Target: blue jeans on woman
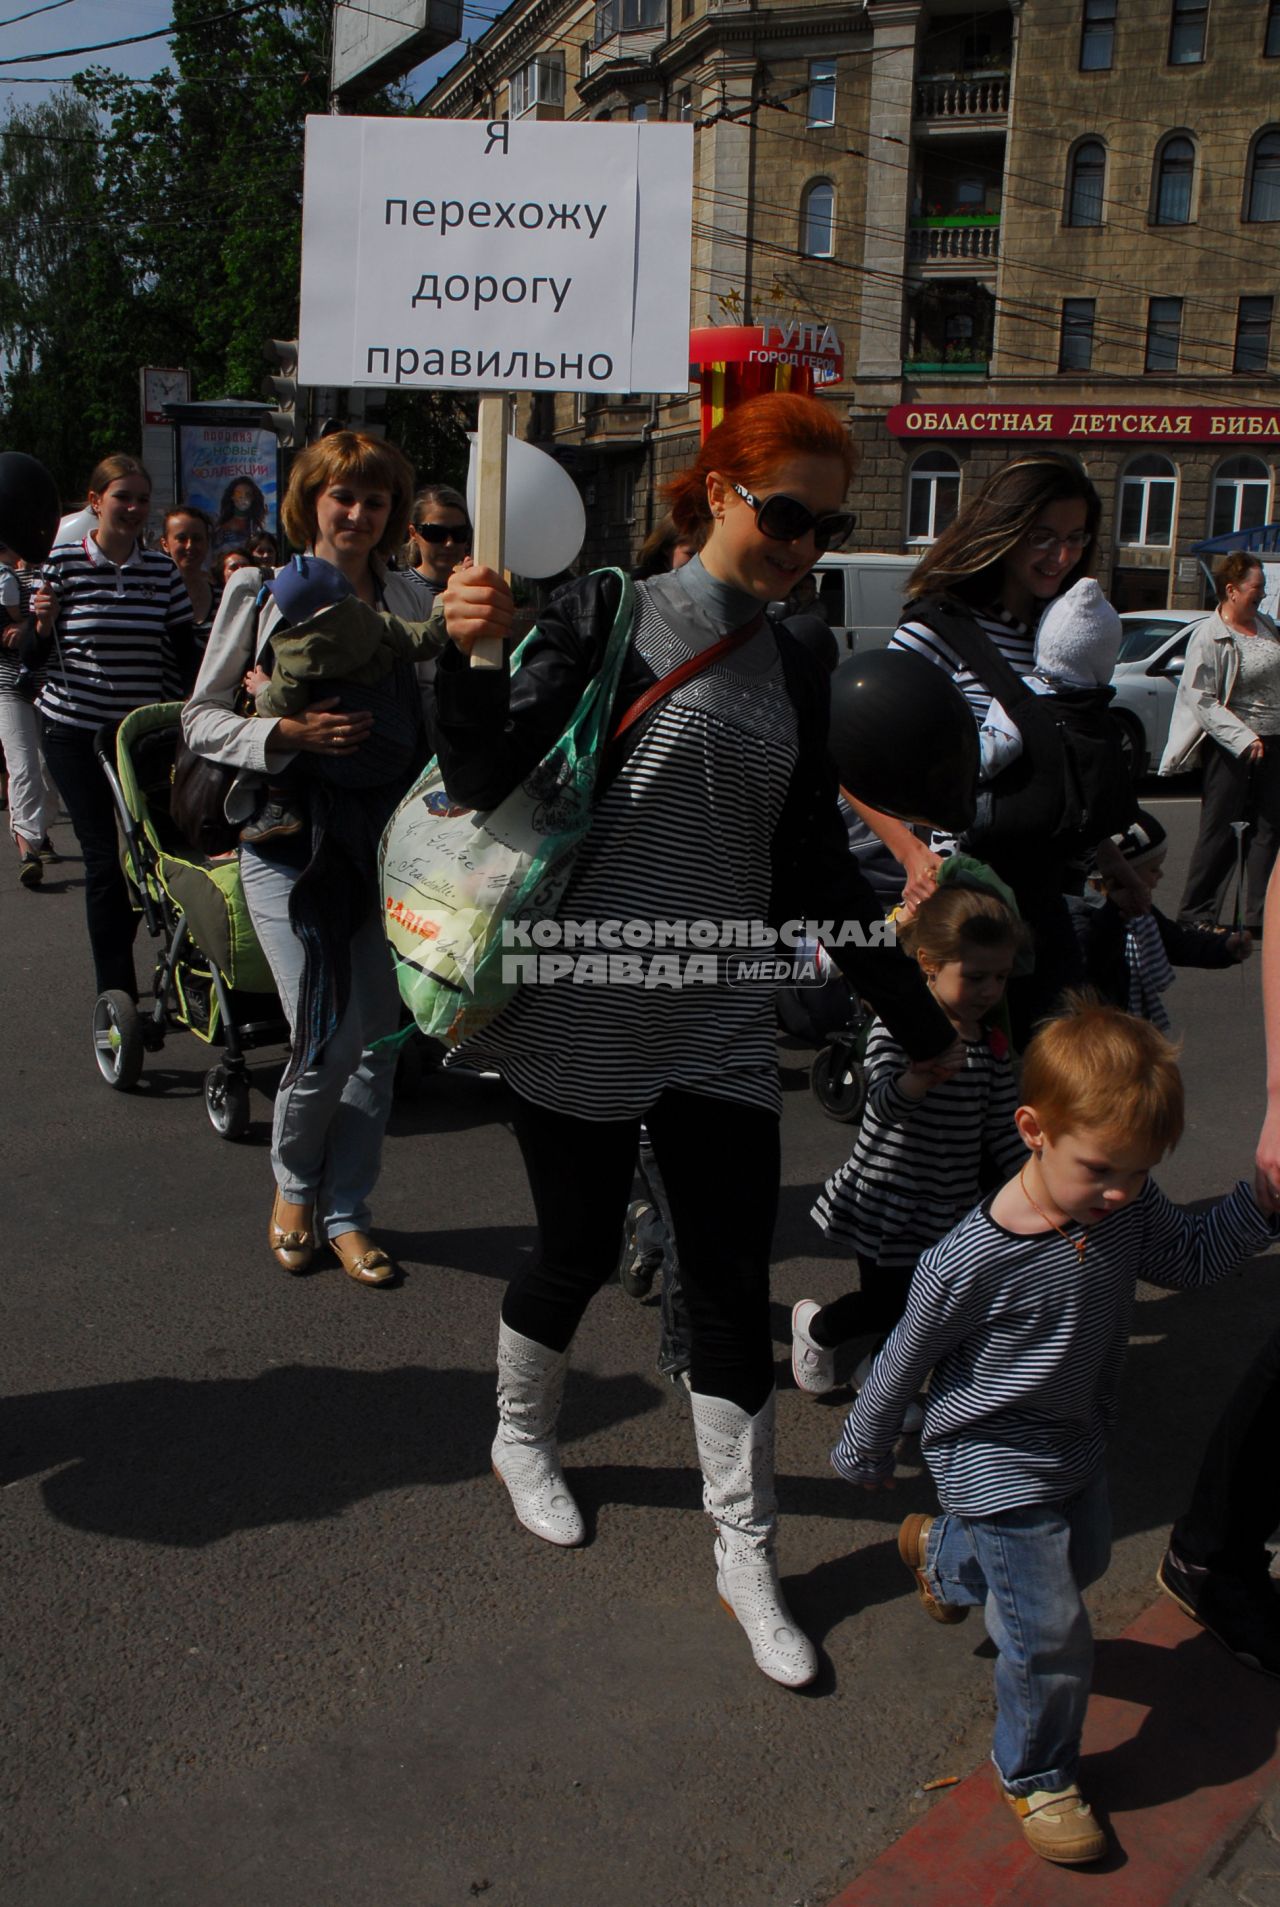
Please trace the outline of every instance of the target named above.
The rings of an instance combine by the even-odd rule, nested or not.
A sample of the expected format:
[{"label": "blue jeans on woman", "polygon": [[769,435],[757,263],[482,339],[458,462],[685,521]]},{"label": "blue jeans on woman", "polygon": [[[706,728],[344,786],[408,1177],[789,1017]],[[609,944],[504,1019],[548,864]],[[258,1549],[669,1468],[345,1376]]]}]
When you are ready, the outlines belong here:
[{"label": "blue jeans on woman", "polygon": [[[397,1030],[400,1003],[392,961],[376,914],[363,923],[351,940],[351,990],[341,1024],[317,1061],[276,1095],[271,1160],[281,1197],[290,1204],[314,1205],[316,1232],[331,1239],[353,1231],[368,1232],[370,1221],[368,1199],[380,1171],[382,1142],[391,1104],[397,1048],[375,1044]],[[245,846],[240,853],[241,879],[251,919],[274,979],[284,1013],[292,1028],[303,965],[303,949],[289,921],[289,897],[300,870]]]},{"label": "blue jeans on woman", "polygon": [[1110,1557],[1110,1510],[1104,1471],[1063,1502],[1020,1507],[979,1519],[940,1513],[930,1530],[924,1574],[932,1592],[945,1604],[983,1606],[987,1630],[998,1651],[995,1673],[997,1716],[992,1757],[1005,1789],[1017,1795],[1061,1790],[1075,1782],[1092,1669],[1092,1631],[1080,1592],[1104,1573]]}]

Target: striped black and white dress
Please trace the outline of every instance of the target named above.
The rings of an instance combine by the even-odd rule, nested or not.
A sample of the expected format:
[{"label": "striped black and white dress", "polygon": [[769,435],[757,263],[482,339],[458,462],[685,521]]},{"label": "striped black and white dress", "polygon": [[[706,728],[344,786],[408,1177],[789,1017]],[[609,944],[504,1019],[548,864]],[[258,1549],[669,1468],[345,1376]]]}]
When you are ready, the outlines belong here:
[{"label": "striped black and white dress", "polygon": [[876,1361],[831,1457],[837,1472],[858,1483],[878,1482],[890,1473],[904,1410],[932,1369],[921,1444],[945,1511],[981,1518],[1021,1506],[1060,1502],[1084,1487],[1100,1469],[1115,1417],[1137,1280],[1173,1289],[1209,1286],[1280,1234],[1280,1221],[1262,1215],[1245,1180],[1207,1211],[1191,1212],[1170,1202],[1150,1179],[1138,1199],[1089,1229],[1083,1254],[1075,1246],[1081,1232],[1016,1235],[993,1220],[990,1198],[918,1261],[904,1315]]},{"label": "striped black and white dress", "polygon": [[[638,742],[602,798],[558,915],[569,922],[719,923],[768,921],[772,880],[771,844],[797,757],[797,724],[772,633],[767,623],[756,635],[673,692],[649,715]],[[642,1116],[668,1087],[782,1112],[775,1052],[775,997],[769,985],[726,985],[724,957],[716,953],[717,980],[678,987],[565,982],[525,986],[467,1048],[492,1062],[518,1094],[537,1105],[596,1121]],[[666,576],[637,587],[634,644],[659,678],[748,618],[758,604],[707,579],[700,566],[678,589]]]},{"label": "striped black and white dress", "polygon": [[909,1097],[897,1083],[911,1059],[879,1021],[869,1035],[866,1053],[868,1092],[858,1139],[850,1159],[828,1179],[810,1214],[823,1231],[884,1268],[913,1268],[921,1252],[944,1236],[972,1209],[981,1194],[983,1155],[1002,1180],[1013,1175],[1029,1156],[1015,1126],[1016,1092],[1007,1043],[997,1031],[965,1046],[965,1064],[953,1077],[931,1088],[922,1100]]},{"label": "striped black and white dress", "polygon": [[38,706],[48,721],[90,731],[118,721],[139,706],[177,698],[181,693],[179,654],[191,641],[193,625],[190,600],[177,567],[166,553],[137,546],[121,566],[108,559],[90,536],[80,542],[54,546],[42,576],[58,597],[59,611],[54,644]]}]

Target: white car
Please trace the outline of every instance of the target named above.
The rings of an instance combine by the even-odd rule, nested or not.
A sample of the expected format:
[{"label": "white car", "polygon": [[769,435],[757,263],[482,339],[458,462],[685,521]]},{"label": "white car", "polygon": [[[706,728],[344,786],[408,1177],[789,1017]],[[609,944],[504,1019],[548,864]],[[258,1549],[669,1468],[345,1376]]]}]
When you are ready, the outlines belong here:
[{"label": "white car", "polygon": [[1182,610],[1140,610],[1121,613],[1124,634],[1112,680],[1115,696],[1110,706],[1124,730],[1127,751],[1134,779],[1158,769],[1167,741],[1173,707],[1191,633],[1210,611],[1202,611],[1188,618]]}]

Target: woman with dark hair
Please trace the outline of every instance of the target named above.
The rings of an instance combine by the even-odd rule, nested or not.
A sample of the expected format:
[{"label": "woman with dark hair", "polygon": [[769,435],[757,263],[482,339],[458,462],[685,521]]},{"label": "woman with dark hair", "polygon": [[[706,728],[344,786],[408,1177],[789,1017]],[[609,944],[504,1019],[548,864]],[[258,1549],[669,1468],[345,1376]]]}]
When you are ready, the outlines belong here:
[{"label": "woman with dark hair", "polygon": [[177,566],[190,600],[197,651],[203,653],[212,626],[221,592],[221,581],[215,584],[208,566],[212,537],[212,524],[207,514],[196,505],[182,504],[166,512],[160,545]]},{"label": "woman with dark hair", "polygon": [[54,546],[33,603],[38,633],[52,638],[45,683],[38,698],[45,760],[65,806],[84,857],[86,912],[98,993],[117,991],[138,999],[132,949],[139,917],[133,909],[120,865],[114,802],[94,748],[97,731],[146,704],[175,698],[189,684],[195,665],[191,604],[180,573],[168,553],[146,549],[142,540],[151,503],[152,482],[142,463],[128,454],[103,458],[89,478],[89,503],[97,525],[83,540]]},{"label": "woman with dark hair", "polygon": [[[924,555],[910,579],[903,620],[889,645],[920,654],[952,675],[981,725],[997,695],[980,659],[992,652],[1019,678],[1034,667],[1035,627],[1045,606],[1088,574],[1102,509],[1098,493],[1077,464],[1049,453],[1021,459],[996,472]],[[1035,941],[1035,971],[1011,982],[1008,995],[1016,1041],[1022,1044],[1034,1023],[1081,974],[1079,952],[1062,891],[1068,880],[1069,843],[1041,837],[993,848],[979,836],[965,840],[1012,888]],[[903,822],[853,804],[905,870],[907,904],[917,903],[931,893],[942,855]],[[1130,879],[1125,869],[1115,870],[1108,840],[1099,850],[1118,879]],[[1032,763],[1024,756],[1018,775],[1030,774]],[[1105,828],[1123,826],[1126,815]]]},{"label": "woman with dark hair", "polygon": [[266,527],[267,509],[265,496],[256,482],[246,477],[238,477],[226,486],[221,500],[214,537],[215,553],[231,545],[251,547],[254,537]]},{"label": "woman with dark hair", "polygon": [[1280,629],[1259,607],[1265,593],[1265,570],[1255,554],[1240,550],[1223,557],[1214,570],[1218,610],[1199,624],[1190,638],[1160,774],[1182,773],[1198,759],[1203,767],[1200,827],[1177,918],[1184,923],[1216,925],[1238,854],[1237,829],[1243,825],[1247,842],[1242,924],[1253,934],[1261,934],[1265,893],[1280,839]]},{"label": "woman with dark hair", "polygon": [[[636,944],[698,944],[709,923],[774,924],[814,915],[840,922],[880,920],[878,907],[850,860],[826,746],[830,678],[763,610],[853,527],[844,499],[854,463],[848,437],[831,410],[812,399],[783,393],[750,400],[729,414],[667,493],[678,531],[705,539],[693,561],[629,591],[613,572],[596,572],[558,592],[527,642],[518,672],[472,669],[453,615],[486,590],[500,604],[500,578],[460,566],[443,593],[452,642],[436,668],[436,744],[450,799],[488,810],[526,777],[564,730],[621,614],[631,619],[613,721],[656,688],[645,714],[607,756],[603,786],[558,915],[562,923],[624,923]],[[472,1044],[508,1081],[540,1233],[532,1261],[517,1272],[502,1301],[495,1468],[524,1527],[554,1544],[581,1543],[585,1528],[556,1454],[555,1426],[572,1340],[591,1299],[615,1268],[643,1120],[667,1188],[691,1329],[691,1401],[706,1508],[716,1523],[717,1592],[745,1629],[760,1670],[790,1687],[813,1679],[817,1655],[782,1601],[774,1552],[774,1358],[769,1309],[769,1259],[781,1178],[773,987],[727,984],[727,957],[715,955],[706,983],[692,984],[686,959],[659,985],[525,985]],[[836,956],[921,1064],[947,1052],[954,1034],[898,950],[844,941]]]},{"label": "woman with dark hair", "polygon": [[427,610],[456,566],[472,547],[472,530],[465,498],[457,489],[441,484],[429,484],[419,489],[414,499],[410,525],[410,545],[413,563],[412,573],[425,585]]},{"label": "woman with dark hair", "polygon": [[[240,691],[264,687],[271,634],[280,619],[274,597],[259,611],[260,571],[255,567],[231,576],[182,726],[192,751],[236,770],[224,808],[230,823],[247,822],[263,782],[297,756],[342,764],[377,732],[395,743],[396,770],[382,782],[359,786],[355,820],[344,822],[343,792],[317,776],[306,781],[310,825],[306,832],[240,846],[240,868],[246,900],[293,1033],[293,1058],[275,1102],[272,1150],[275,1193],[268,1233],[269,1247],[281,1267],[296,1274],[309,1268],[319,1233],[355,1282],[380,1286],[394,1275],[389,1255],[369,1236],[369,1199],[378,1176],[397,1052],[385,1043],[400,1019],[397,987],[379,916],[375,868],[377,834],[420,760],[421,703],[411,664],[364,694],[322,697],[296,716],[269,718],[239,712]],[[295,545],[340,569],[359,601],[410,620],[422,614],[418,585],[384,564],[406,535],[414,479],[408,462],[395,447],[348,430],[325,437],[295,458],[283,507],[284,528]]]}]

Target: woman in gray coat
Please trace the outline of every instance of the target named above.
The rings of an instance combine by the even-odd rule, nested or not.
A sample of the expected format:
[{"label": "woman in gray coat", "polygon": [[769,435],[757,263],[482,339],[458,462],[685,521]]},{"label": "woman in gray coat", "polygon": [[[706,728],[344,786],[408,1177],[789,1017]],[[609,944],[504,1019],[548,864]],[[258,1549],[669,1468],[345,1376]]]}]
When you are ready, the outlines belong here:
[{"label": "woman in gray coat", "polygon": [[1257,557],[1243,550],[1226,556],[1215,569],[1218,609],[1198,626],[1191,637],[1160,773],[1180,773],[1200,759],[1203,769],[1200,828],[1178,914],[1181,922],[1216,925],[1238,854],[1237,839],[1245,839],[1245,888],[1241,926],[1260,935],[1265,890],[1280,838],[1280,628],[1259,609],[1266,577]]}]

